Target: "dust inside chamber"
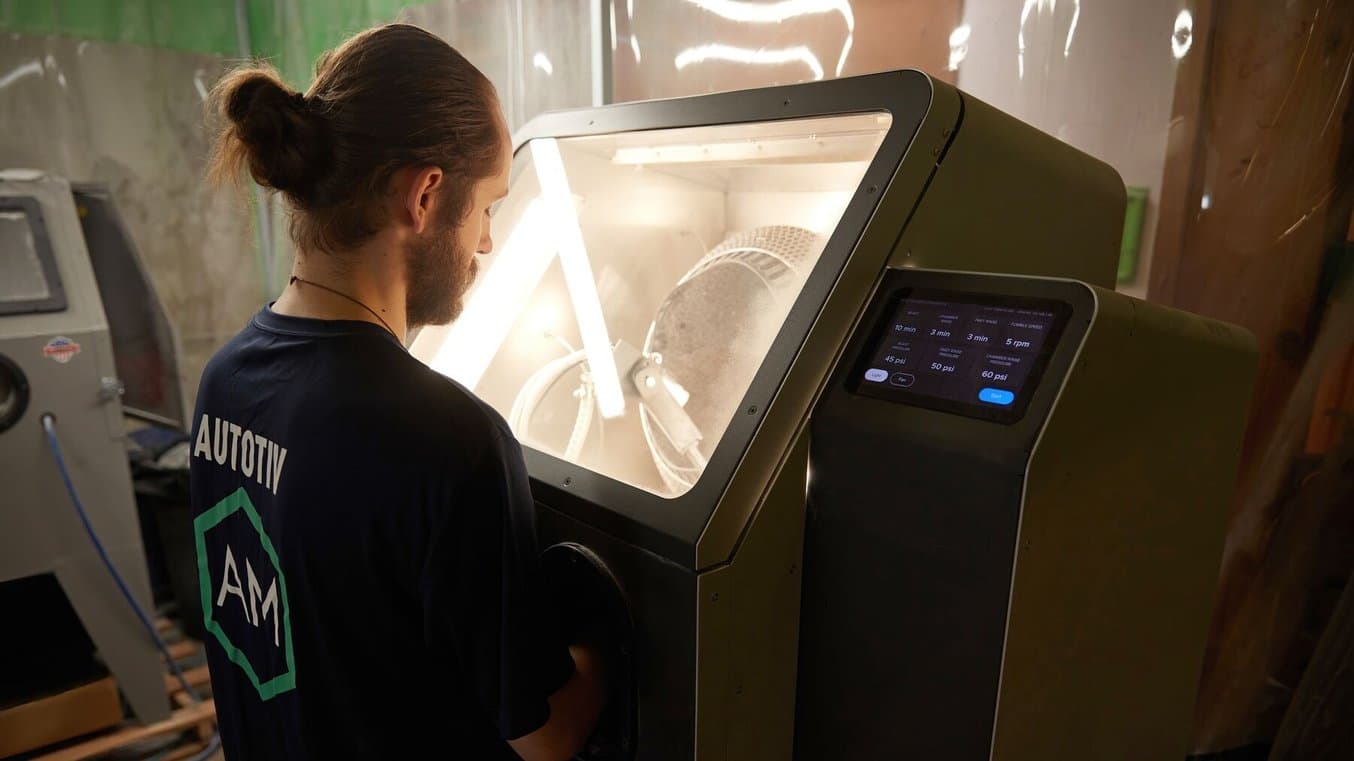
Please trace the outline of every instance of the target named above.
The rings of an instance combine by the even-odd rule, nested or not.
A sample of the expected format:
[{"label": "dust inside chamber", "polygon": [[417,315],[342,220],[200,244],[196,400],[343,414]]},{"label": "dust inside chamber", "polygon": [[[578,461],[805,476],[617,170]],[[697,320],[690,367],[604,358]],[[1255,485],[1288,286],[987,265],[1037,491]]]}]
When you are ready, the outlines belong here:
[{"label": "dust inside chamber", "polygon": [[418,358],[469,388],[501,413],[523,444],[663,497],[679,497],[699,480],[888,129],[888,115],[868,114],[530,141],[517,152],[511,192],[492,222],[496,250],[481,263],[481,274],[455,324],[422,330],[411,349]]}]

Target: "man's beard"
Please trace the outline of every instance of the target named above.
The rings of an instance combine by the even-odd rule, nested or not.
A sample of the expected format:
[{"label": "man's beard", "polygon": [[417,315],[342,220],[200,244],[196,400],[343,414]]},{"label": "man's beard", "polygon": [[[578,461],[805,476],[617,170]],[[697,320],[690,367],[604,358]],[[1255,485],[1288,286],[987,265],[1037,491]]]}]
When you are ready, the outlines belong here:
[{"label": "man's beard", "polygon": [[476,276],[478,267],[473,252],[464,251],[459,244],[454,225],[435,225],[410,243],[406,253],[406,322],[411,329],[418,326],[447,324],[458,318],[463,306],[463,298]]}]

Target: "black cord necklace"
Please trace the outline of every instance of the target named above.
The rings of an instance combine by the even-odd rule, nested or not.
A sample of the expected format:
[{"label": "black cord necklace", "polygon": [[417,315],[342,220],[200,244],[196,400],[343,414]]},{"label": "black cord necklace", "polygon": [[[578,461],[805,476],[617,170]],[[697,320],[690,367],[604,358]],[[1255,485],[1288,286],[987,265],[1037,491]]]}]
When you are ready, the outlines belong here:
[{"label": "black cord necklace", "polygon": [[396,333],[379,313],[360,301],[348,295],[330,287],[292,275],[290,277],[289,284],[301,283],[314,286],[321,289],[328,291],[345,299],[365,309],[373,315],[390,333],[398,338]]}]

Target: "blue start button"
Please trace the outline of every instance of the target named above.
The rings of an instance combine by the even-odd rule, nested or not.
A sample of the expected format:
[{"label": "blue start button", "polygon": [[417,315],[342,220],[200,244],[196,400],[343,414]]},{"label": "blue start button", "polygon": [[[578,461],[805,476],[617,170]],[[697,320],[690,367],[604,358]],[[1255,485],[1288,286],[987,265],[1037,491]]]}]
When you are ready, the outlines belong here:
[{"label": "blue start button", "polygon": [[1014,400],[1014,393],[1008,390],[986,387],[981,389],[978,395],[979,400],[983,402],[997,405],[1006,406],[1010,405]]}]

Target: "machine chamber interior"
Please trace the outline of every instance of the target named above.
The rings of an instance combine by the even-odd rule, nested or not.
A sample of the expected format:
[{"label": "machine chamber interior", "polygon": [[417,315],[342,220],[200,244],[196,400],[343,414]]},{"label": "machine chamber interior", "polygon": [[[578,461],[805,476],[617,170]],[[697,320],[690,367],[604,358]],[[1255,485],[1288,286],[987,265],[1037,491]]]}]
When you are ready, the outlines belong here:
[{"label": "machine chamber interior", "polygon": [[481,273],[456,323],[422,330],[411,349],[416,356],[472,390],[501,413],[523,444],[662,497],[678,497],[696,484],[888,130],[892,118],[883,112],[848,115],[530,140],[516,153],[510,194],[493,216],[494,253],[481,259]]}]

